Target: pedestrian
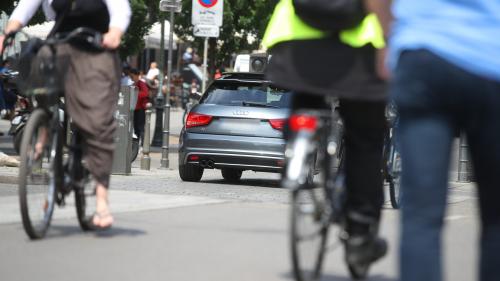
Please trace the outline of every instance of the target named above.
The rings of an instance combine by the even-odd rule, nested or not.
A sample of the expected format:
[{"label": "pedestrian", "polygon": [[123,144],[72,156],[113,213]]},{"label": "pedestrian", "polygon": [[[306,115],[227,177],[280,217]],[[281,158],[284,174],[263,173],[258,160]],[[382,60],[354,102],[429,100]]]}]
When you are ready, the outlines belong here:
[{"label": "pedestrian", "polygon": [[216,80],[222,77],[222,75],[221,70],[217,68],[215,71],[214,78]]},{"label": "pedestrian", "polygon": [[129,71],[129,75],[133,83],[133,84],[138,90],[138,97],[136,105],[134,111],[134,132],[139,138],[142,147],[144,141],[145,121],[145,112],[147,103],[150,101],[149,97],[148,88],[145,82],[140,79],[140,72],[136,69],[132,69]]},{"label": "pedestrian", "polygon": [[[344,241],[346,262],[350,265],[369,265],[386,255],[387,247],[386,241],[378,236],[378,228],[381,215],[381,208],[384,201],[383,182],[381,171],[382,153],[386,123],[385,117],[386,83],[375,71],[377,55],[384,49],[384,38],[377,17],[372,14],[367,15],[363,4],[371,1],[343,1],[340,5],[358,5],[352,9],[353,13],[346,14],[343,18],[325,12],[325,7],[321,5],[321,1],[303,1],[281,0],[278,4],[268,26],[263,43],[270,51],[272,58],[267,68],[267,77],[276,85],[293,91],[292,112],[308,109],[330,109],[332,105],[326,102],[326,97],[335,96],[340,100],[340,112],[344,124],[346,190],[347,194],[346,211],[346,230],[348,234]],[[306,9],[302,9],[297,3],[315,4],[308,18],[313,20],[325,15],[326,26],[306,20]],[[293,134],[288,131],[284,134],[288,142],[293,141]]]},{"label": "pedestrian", "polygon": [[[500,164],[500,43],[498,39],[500,27],[500,2],[487,0],[465,1],[431,0],[398,0],[392,8],[395,20],[392,24],[389,61],[394,74],[391,92],[400,114],[399,137],[402,159],[402,227],[400,257],[401,281],[439,281],[443,279],[442,260],[442,233],[446,209],[451,149],[456,130],[460,130],[466,135],[478,188],[481,225],[479,250],[480,262],[478,279],[482,281],[497,281],[500,277],[500,213],[498,175]],[[387,4],[383,12],[388,13],[391,9]]]},{"label": "pedestrian", "polygon": [[146,77],[148,80],[152,80],[157,79],[160,73],[160,72],[158,68],[157,63],[154,61],[150,63],[150,67],[146,75]]},{"label": "pedestrian", "polygon": [[124,64],[123,68],[122,69],[121,85],[124,86],[130,86],[134,84],[134,83],[130,77],[130,74],[131,68],[128,64]]},{"label": "pedestrian", "polygon": [[[47,18],[57,22],[52,33],[59,34],[67,33],[82,27],[91,28],[103,34],[102,45],[106,50],[97,52],[89,50],[81,42],[59,45],[57,50],[59,55],[69,57],[71,66],[66,73],[65,86],[65,105],[74,125],[83,133],[85,160],[92,175],[96,181],[96,212],[91,221],[96,229],[107,229],[113,224],[113,217],[110,212],[108,194],[114,149],[114,133],[117,126],[114,116],[116,109],[120,84],[120,63],[116,50],[120,45],[122,37],[128,26],[131,13],[129,1],[125,0],[76,0],[72,1],[58,0],[19,0],[5,28],[4,34],[18,31],[29,22],[39,7],[42,6]],[[2,49],[5,36],[0,34],[0,51]],[[35,146],[43,148],[43,136]]]}]

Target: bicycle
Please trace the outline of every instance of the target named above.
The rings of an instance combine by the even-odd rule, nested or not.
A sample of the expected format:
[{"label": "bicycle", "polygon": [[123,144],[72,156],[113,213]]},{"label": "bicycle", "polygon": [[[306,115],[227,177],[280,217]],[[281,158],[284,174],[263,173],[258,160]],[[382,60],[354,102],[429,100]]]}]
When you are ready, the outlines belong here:
[{"label": "bicycle", "polygon": [[[19,179],[19,196],[21,213],[24,230],[31,239],[43,238],[48,230],[56,203],[60,207],[65,205],[67,196],[74,190],[77,216],[81,229],[85,231],[94,229],[92,220],[95,209],[95,182],[85,166],[83,158],[82,139],[82,133],[76,128],[70,129],[71,140],[69,144],[64,142],[68,120],[62,110],[64,93],[63,81],[69,58],[57,55],[57,45],[75,41],[91,44],[95,49],[101,49],[101,34],[87,28],[79,28],[68,34],[51,37],[44,41],[39,41],[39,51],[48,49],[47,56],[34,56],[25,69],[21,65],[20,73],[26,80],[19,81],[25,84],[24,93],[32,98],[35,108],[29,119],[24,132],[21,144]],[[12,34],[7,37],[12,39]]]},{"label": "bicycle", "polygon": [[[292,114],[288,121],[289,140],[285,150],[285,168],[281,186],[291,191],[290,245],[293,277],[298,281],[315,281],[321,278],[322,265],[327,253],[345,245],[349,237],[346,230],[347,224],[344,151],[343,129],[335,106],[328,110],[300,110]],[[359,262],[346,260],[350,275],[355,279],[362,279],[367,276],[371,263]],[[316,182],[312,182],[308,179],[314,166],[320,169],[320,176]],[[336,235],[329,235],[333,231]],[[333,236],[337,238],[330,241]]]}]

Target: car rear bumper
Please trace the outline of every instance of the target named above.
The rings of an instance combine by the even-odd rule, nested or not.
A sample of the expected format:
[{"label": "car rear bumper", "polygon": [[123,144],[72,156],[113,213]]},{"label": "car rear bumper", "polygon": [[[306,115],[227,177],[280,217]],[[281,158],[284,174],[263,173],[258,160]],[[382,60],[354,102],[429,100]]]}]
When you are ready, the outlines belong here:
[{"label": "car rear bumper", "polygon": [[285,141],[280,138],[267,138],[257,137],[235,136],[189,133],[183,132],[180,137],[179,154],[179,163],[185,164],[188,163],[202,166],[205,168],[236,168],[244,170],[248,170],[272,172],[278,172],[282,170],[284,162]]}]

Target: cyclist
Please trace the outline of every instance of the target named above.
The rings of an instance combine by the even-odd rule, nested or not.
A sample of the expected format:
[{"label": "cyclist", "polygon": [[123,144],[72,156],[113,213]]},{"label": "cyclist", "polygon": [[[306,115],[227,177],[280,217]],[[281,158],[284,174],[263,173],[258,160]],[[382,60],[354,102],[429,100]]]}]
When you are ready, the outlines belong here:
[{"label": "cyclist", "polygon": [[[109,228],[113,222],[113,218],[110,212],[108,200],[108,191],[114,148],[113,137],[116,126],[113,115],[116,110],[121,75],[120,64],[116,51],[120,44],[122,36],[128,27],[131,13],[129,1],[125,0],[20,0],[9,20],[4,32],[6,34],[17,31],[27,24],[38,8],[42,5],[46,18],[57,21],[51,34],[70,32],[80,27],[88,27],[104,34],[102,45],[106,50],[99,52],[87,49],[84,45],[70,44],[58,45],[58,54],[71,56],[65,83],[65,101],[67,110],[76,126],[81,130],[85,140],[85,159],[89,169],[96,181],[96,212],[93,218],[93,223],[96,228]],[[4,40],[3,34],[0,38],[0,51]]]},{"label": "cyclist", "polygon": [[[340,113],[344,123],[345,153],[345,168],[347,197],[346,208],[346,230],[349,237],[344,240],[347,264],[369,264],[383,257],[387,250],[387,243],[377,235],[383,201],[383,181],[381,172],[382,152],[386,125],[385,115],[386,83],[376,71],[376,60],[383,55],[384,39],[380,25],[375,15],[367,13],[362,1],[350,1],[359,3],[359,13],[363,15],[351,28],[330,32],[314,27],[299,15],[299,7],[295,4],[303,1],[281,0],[276,7],[263,40],[263,45],[269,49],[272,57],[266,72],[270,79],[278,85],[293,91],[292,111],[303,109],[325,109],[330,108],[325,99],[326,95],[340,98]],[[336,18],[332,15],[325,16],[335,24]],[[316,15],[309,14],[310,18],[319,18],[321,12]],[[325,3],[329,1],[309,1],[309,3]],[[288,141],[291,134],[284,133]]]},{"label": "cyclist", "polygon": [[487,0],[465,1],[431,0],[402,0],[395,2],[393,9],[396,19],[392,27],[390,64],[394,69],[394,77],[391,91],[400,115],[398,131],[403,164],[402,183],[403,195],[402,200],[401,281],[421,280],[438,281],[443,279],[441,251],[442,247],[441,237],[446,209],[446,201],[450,154],[455,131],[460,130],[466,134],[478,188],[481,224],[479,249],[480,263],[478,281],[500,280],[500,213],[498,175],[500,164],[500,63],[499,57],[500,45],[498,38],[500,27],[500,2]]}]

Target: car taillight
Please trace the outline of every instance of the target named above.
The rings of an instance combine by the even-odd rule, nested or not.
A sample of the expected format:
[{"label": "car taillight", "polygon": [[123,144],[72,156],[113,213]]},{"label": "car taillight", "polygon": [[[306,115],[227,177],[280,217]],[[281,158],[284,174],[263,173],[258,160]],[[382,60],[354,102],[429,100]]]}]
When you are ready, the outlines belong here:
[{"label": "car taillight", "polygon": [[278,130],[282,131],[286,121],[286,119],[270,119],[269,122],[272,128]]},{"label": "car taillight", "polygon": [[208,115],[201,114],[190,112],[187,117],[186,120],[186,128],[189,128],[201,126],[205,126],[209,124],[212,121],[213,117]]},{"label": "car taillight", "polygon": [[315,131],[317,127],[317,119],[315,116],[303,115],[292,115],[289,120],[290,129],[296,132],[302,130],[311,131]]}]

